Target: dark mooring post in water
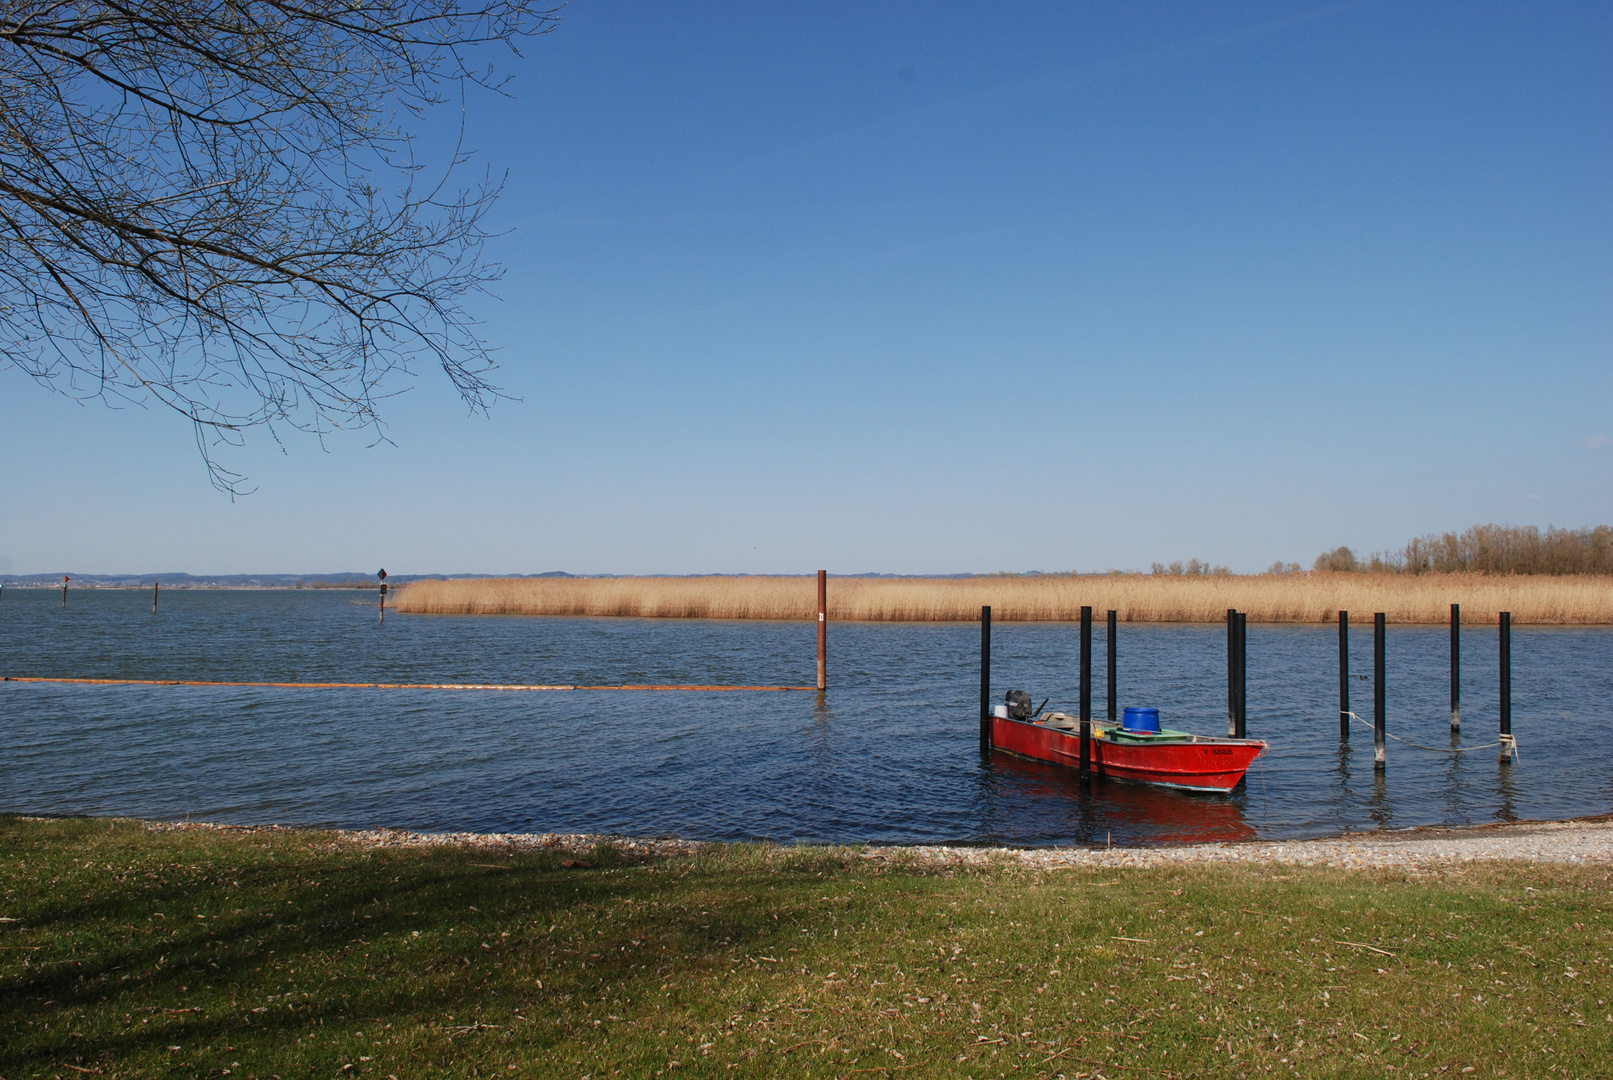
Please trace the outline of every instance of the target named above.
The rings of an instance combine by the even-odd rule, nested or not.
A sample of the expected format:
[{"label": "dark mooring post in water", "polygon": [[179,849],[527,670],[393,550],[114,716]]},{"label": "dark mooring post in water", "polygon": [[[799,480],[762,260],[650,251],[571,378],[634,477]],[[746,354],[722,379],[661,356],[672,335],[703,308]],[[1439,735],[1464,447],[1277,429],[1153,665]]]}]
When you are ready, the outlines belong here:
[{"label": "dark mooring post in water", "polygon": [[385,605],[387,590],[386,579],[387,573],[383,568],[378,571],[378,577],[380,581],[379,588],[379,598],[380,604],[379,621],[384,623]]},{"label": "dark mooring post in water", "polygon": [[1080,616],[1080,659],[1079,704],[1080,756],[1079,776],[1083,781],[1090,777],[1091,748],[1091,668],[1092,610],[1091,606],[1082,606]]},{"label": "dark mooring post in water", "polygon": [[826,652],[827,646],[826,623],[826,570],[819,570],[817,581],[818,619],[817,650],[817,688],[820,692],[826,689]]},{"label": "dark mooring post in water", "polygon": [[1450,607],[1450,727],[1453,734],[1460,731],[1460,605],[1453,603]]},{"label": "dark mooring post in water", "polygon": [[1386,769],[1385,668],[1385,613],[1374,614],[1374,770],[1379,771]]},{"label": "dark mooring post in water", "polygon": [[1117,661],[1116,657],[1117,637],[1117,612],[1110,609],[1107,613],[1107,649],[1106,653],[1107,669],[1106,687],[1107,691],[1107,720],[1110,727],[1115,727],[1117,723]]},{"label": "dark mooring post in water", "polygon": [[1236,657],[1237,609],[1229,608],[1227,612],[1227,693],[1228,737],[1236,737],[1236,693],[1235,689],[1237,665]]},{"label": "dark mooring post in water", "polygon": [[1510,648],[1511,612],[1501,612],[1499,619],[1499,660],[1500,692],[1499,696],[1501,744],[1499,762],[1505,765],[1509,760],[1511,733],[1511,677]]},{"label": "dark mooring post in water", "polygon": [[1246,726],[1246,615],[1238,612],[1234,609],[1228,609],[1227,619],[1228,629],[1228,737],[1243,739]]},{"label": "dark mooring post in water", "polygon": [[62,607],[65,608],[67,604],[68,585],[70,580],[70,576],[64,575],[62,590]]},{"label": "dark mooring post in water", "polygon": [[980,685],[980,753],[984,756],[990,755],[991,745],[990,685],[991,649],[991,606],[981,606],[981,662]]},{"label": "dark mooring post in water", "polygon": [[1247,737],[1247,614],[1240,612],[1237,616],[1237,671],[1236,694],[1236,728],[1235,737],[1242,739]]},{"label": "dark mooring post in water", "polygon": [[154,582],[153,589],[153,598],[152,613],[156,615],[158,608],[158,602],[160,582]]},{"label": "dark mooring post in water", "polygon": [[1339,710],[1340,738],[1341,742],[1347,742],[1350,734],[1350,702],[1348,636],[1349,617],[1347,610],[1340,610],[1338,614],[1339,676]]}]

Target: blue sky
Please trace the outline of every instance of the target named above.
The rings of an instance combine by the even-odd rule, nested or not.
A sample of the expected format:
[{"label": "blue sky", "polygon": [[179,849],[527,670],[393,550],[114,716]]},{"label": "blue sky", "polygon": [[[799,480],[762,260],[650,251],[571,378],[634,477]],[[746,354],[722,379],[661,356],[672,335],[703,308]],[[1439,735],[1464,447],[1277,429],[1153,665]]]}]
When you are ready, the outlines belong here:
[{"label": "blue sky", "polygon": [[441,374],[423,370],[386,414],[395,446],[258,437],[225,462],[251,475],[258,492],[233,502],[209,488],[189,430],[155,411],[76,404],[0,371],[0,572],[314,572],[378,567],[400,572],[968,572],[1129,568],[1194,556],[1249,572],[1345,543],[1365,551],[1477,522],[1578,526],[1613,521],[1613,8],[1597,4],[649,4],[572,0],[557,31],[526,46],[507,99],[471,99],[470,142],[508,179],[491,254],[508,268],[497,299],[477,304],[513,400],[470,418]]}]

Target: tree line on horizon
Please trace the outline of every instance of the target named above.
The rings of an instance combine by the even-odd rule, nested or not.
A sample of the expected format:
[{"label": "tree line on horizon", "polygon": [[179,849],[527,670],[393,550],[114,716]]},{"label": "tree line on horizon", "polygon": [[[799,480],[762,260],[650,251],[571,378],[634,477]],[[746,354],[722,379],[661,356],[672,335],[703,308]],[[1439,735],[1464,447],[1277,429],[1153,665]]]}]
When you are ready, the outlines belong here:
[{"label": "tree line on horizon", "polygon": [[1400,551],[1374,552],[1363,560],[1347,545],[1320,554],[1312,566],[1318,571],[1406,574],[1447,573],[1528,574],[1558,575],[1577,574],[1613,574],[1613,526],[1602,525],[1580,529],[1485,524],[1476,525],[1463,532],[1432,533],[1410,540]]}]

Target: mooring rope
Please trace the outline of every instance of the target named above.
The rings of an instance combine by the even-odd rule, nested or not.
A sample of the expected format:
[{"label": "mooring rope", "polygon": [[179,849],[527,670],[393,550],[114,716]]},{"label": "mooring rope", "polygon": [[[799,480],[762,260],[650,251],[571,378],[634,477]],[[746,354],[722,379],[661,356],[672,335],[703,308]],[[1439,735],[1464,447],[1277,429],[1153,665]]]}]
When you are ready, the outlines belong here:
[{"label": "mooring rope", "polygon": [[[1515,762],[1520,761],[1516,738],[1510,734],[1498,736],[1498,741],[1480,745],[1457,747],[1432,747],[1410,741],[1385,731],[1385,736],[1405,745],[1437,753],[1456,753],[1505,747]],[[1376,733],[1375,726],[1351,710],[1348,715]]]},{"label": "mooring rope", "polygon": [[816,691],[817,687],[787,686],[664,684],[580,685],[560,684],[423,684],[389,683],[227,681],[3,676],[0,681],[8,682],[116,686],[175,686],[298,689],[373,689],[495,691],[657,691],[736,692]]}]

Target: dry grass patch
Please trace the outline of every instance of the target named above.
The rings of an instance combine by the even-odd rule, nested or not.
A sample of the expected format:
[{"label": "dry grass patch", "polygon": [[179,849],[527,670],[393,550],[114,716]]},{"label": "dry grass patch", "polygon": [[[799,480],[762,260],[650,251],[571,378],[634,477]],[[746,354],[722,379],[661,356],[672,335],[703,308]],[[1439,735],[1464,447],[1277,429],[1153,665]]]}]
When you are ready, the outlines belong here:
[{"label": "dry grass patch", "polygon": [[[1322,623],[1335,621],[1340,609],[1365,617],[1382,610],[1391,624],[1444,623],[1451,603],[1461,603],[1466,623],[1494,625],[1499,611],[1509,610],[1518,625],[1613,625],[1613,576],[1493,576],[1474,574],[1393,575],[1326,573],[1237,576],[998,576],[963,579],[832,579],[829,584],[829,617],[835,621],[967,621],[977,619],[982,605],[990,605],[998,621],[1071,621],[1086,604],[1099,615],[1113,608],[1122,622],[1222,622],[1229,606],[1244,612],[1255,622]],[[816,586],[813,577],[754,577],[473,579],[417,581],[399,589],[395,603],[398,611],[422,614],[526,615],[808,620],[816,617]]]}]

